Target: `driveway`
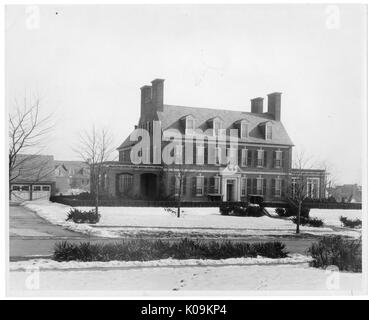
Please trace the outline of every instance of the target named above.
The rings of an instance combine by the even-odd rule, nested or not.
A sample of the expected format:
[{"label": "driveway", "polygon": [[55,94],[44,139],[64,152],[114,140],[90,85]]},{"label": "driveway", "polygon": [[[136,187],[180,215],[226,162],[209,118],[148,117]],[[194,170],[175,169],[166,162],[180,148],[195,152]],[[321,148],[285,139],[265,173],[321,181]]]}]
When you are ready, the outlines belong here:
[{"label": "driveway", "polygon": [[16,205],[9,206],[9,238],[10,236],[9,246],[10,260],[16,260],[22,257],[41,256],[50,256],[53,252],[54,243],[65,240],[80,241],[85,240],[89,237],[85,235],[63,229],[63,228],[52,224],[39,217],[38,215],[22,206]]}]

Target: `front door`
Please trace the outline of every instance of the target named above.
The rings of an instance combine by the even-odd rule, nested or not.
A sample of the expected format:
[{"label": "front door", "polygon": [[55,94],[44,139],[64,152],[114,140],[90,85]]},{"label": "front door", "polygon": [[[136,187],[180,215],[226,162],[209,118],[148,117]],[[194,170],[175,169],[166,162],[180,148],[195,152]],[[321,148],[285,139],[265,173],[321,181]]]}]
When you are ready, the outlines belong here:
[{"label": "front door", "polygon": [[233,201],[233,197],[234,187],[233,179],[232,181],[228,181],[227,184],[227,195],[226,197],[227,201]]}]

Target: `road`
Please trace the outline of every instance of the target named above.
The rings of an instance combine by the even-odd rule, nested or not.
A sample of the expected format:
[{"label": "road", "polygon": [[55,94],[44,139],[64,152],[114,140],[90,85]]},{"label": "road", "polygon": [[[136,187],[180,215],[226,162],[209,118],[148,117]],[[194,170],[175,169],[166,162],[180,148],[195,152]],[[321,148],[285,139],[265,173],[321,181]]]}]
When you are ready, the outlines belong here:
[{"label": "road", "polygon": [[[99,242],[103,242],[120,241],[117,238],[113,239],[94,237],[90,237],[86,235],[64,229],[62,227],[54,225],[39,217],[38,215],[22,206],[10,206],[9,229],[10,241],[9,246],[10,260],[12,261],[33,258],[36,256],[41,257],[50,257],[53,253],[54,244],[61,241],[78,242],[84,241]],[[284,242],[288,251],[292,253],[299,253],[304,254],[312,242],[316,241],[316,237],[307,237],[306,235],[299,237],[287,237],[265,236],[260,237],[256,236],[251,236],[242,238],[232,239],[235,241],[260,242],[278,240]]]}]

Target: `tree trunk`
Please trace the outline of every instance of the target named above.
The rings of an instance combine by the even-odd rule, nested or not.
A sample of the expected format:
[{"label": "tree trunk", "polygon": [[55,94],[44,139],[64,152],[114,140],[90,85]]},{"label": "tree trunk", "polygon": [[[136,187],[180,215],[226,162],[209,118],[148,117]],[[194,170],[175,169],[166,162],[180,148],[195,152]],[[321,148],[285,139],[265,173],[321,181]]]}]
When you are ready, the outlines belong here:
[{"label": "tree trunk", "polygon": [[96,214],[98,214],[99,200],[99,179],[95,179],[95,210]]},{"label": "tree trunk", "polygon": [[301,209],[301,201],[299,201],[298,204],[298,210],[297,219],[296,234],[299,234],[300,232],[300,225]]},{"label": "tree trunk", "polygon": [[181,201],[182,185],[182,178],[180,178],[180,181],[178,195],[177,211],[177,217],[180,218],[181,205]]}]

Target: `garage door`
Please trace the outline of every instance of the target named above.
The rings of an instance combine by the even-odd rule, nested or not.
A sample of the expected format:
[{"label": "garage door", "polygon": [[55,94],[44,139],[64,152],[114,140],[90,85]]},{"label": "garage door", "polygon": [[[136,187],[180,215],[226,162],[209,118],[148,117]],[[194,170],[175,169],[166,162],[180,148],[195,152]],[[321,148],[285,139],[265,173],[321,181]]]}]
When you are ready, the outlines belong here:
[{"label": "garage door", "polygon": [[12,185],[11,194],[11,200],[16,201],[23,201],[30,200],[30,186],[28,185]]},{"label": "garage door", "polygon": [[50,197],[51,190],[50,185],[34,185],[33,187],[32,198],[33,200],[40,199],[49,199]]}]

